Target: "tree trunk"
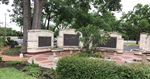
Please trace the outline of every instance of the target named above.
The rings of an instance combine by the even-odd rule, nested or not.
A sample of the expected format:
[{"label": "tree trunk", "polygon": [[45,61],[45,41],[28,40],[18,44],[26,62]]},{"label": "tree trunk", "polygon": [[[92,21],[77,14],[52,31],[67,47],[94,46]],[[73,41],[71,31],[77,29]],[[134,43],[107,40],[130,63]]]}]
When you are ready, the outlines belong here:
[{"label": "tree trunk", "polygon": [[42,11],[43,7],[47,1],[48,0],[34,0],[34,13],[33,20],[32,29],[40,29],[41,27],[41,19]]},{"label": "tree trunk", "polygon": [[27,53],[27,38],[28,34],[27,36],[27,31],[31,26],[31,11],[30,4],[30,0],[23,0],[23,17],[24,15],[23,20],[23,40],[22,51],[20,52],[25,53]]},{"label": "tree trunk", "polygon": [[50,15],[48,15],[48,21],[47,26],[47,30],[49,30],[50,18],[51,20]]},{"label": "tree trunk", "polygon": [[136,44],[139,44],[140,33],[139,31],[136,35]]}]

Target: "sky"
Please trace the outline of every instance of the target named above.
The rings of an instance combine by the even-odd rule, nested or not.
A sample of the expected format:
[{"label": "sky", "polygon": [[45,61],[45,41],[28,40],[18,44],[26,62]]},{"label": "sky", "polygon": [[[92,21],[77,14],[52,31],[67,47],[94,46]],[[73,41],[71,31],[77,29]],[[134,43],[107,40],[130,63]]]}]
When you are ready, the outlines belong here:
[{"label": "sky", "polygon": [[121,0],[122,8],[122,12],[121,12],[119,13],[116,12],[115,14],[118,20],[119,18],[120,20],[121,15],[122,17],[122,13],[123,12],[128,13],[126,12],[133,10],[133,8],[136,4],[140,3],[144,5],[146,4],[150,5],[150,0]]},{"label": "sky", "polygon": [[[20,31],[21,29],[18,25],[10,21],[12,20],[9,19],[12,19],[8,16],[13,13],[11,12],[6,11],[9,9],[10,10],[13,8],[9,5],[0,4],[0,26],[5,26],[5,13],[6,15],[6,27],[12,28],[14,30]],[[144,4],[142,5],[149,4],[150,4],[150,0],[121,0],[122,7],[122,12],[115,12],[116,18],[119,19],[122,15],[122,13],[123,12],[127,13],[128,11],[132,10],[135,5],[139,3]],[[12,3],[13,0],[9,0],[12,1],[9,3]]]}]

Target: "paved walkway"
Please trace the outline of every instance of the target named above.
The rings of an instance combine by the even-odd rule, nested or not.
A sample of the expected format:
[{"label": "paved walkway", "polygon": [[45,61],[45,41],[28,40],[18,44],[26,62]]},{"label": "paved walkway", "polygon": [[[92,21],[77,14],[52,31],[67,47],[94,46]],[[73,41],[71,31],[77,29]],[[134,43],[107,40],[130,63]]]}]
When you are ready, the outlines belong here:
[{"label": "paved walkway", "polygon": [[[5,61],[11,61],[9,60],[13,61],[11,60],[16,61],[16,60],[19,61],[29,61],[27,62],[32,63],[34,60],[34,63],[38,64],[43,67],[48,68],[56,68],[56,64],[58,59],[63,56],[70,55],[70,53],[68,52],[64,52],[60,54],[56,53],[58,54],[54,55],[52,53],[40,54],[26,57],[22,58],[19,58],[19,56],[14,56],[1,55],[1,52],[6,50],[9,48],[5,47],[7,48],[3,48],[0,52],[1,57],[2,56],[2,60]],[[125,52],[122,54],[115,54],[115,55],[111,53],[107,53],[107,56],[106,54],[105,58],[109,58],[113,60],[114,61],[119,64],[130,63],[134,62],[133,60],[141,61],[142,60],[142,56],[140,55],[134,55],[134,53],[132,52]]]},{"label": "paved walkway", "polygon": [[59,58],[63,56],[69,55],[71,53],[66,53],[53,55],[53,53],[48,53],[44,54],[40,54],[31,56],[28,60],[29,63],[32,63],[34,60],[34,63],[39,64],[39,66],[47,68],[54,68],[55,69],[56,68],[56,64]]},{"label": "paved walkway", "polygon": [[[56,66],[56,61],[61,57],[67,55],[69,55],[69,53],[58,54],[55,56],[51,53],[47,53],[45,54],[41,54],[35,55],[29,58],[28,61],[28,62],[32,63],[34,60],[34,63],[38,64],[43,67],[48,68],[54,68],[55,70]],[[142,60],[142,56],[137,55],[133,55],[135,54],[131,52],[125,52],[122,54],[118,54],[114,55],[111,53],[107,53],[106,57],[104,58],[109,58],[115,61],[116,63],[121,64],[135,62],[132,60],[136,60],[141,61]]]}]

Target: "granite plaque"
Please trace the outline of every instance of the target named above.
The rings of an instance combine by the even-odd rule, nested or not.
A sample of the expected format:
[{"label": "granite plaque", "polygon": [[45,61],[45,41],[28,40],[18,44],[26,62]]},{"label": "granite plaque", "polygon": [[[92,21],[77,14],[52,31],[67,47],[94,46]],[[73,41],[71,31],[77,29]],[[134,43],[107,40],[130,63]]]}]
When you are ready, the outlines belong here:
[{"label": "granite plaque", "polygon": [[39,44],[38,42],[38,47],[51,46],[51,37],[39,37],[38,40]]},{"label": "granite plaque", "polygon": [[79,46],[79,35],[75,34],[64,34],[64,44],[63,42],[64,46]]},{"label": "granite plaque", "polygon": [[111,37],[107,42],[106,44],[100,44],[99,47],[105,47],[116,48],[117,41],[117,37]]}]

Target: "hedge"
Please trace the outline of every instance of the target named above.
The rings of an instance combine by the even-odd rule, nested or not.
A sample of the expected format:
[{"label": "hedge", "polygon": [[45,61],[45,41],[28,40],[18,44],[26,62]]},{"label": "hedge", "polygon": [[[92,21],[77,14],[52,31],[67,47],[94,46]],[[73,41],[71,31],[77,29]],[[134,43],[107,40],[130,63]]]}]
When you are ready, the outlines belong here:
[{"label": "hedge", "polygon": [[80,52],[72,54],[73,56],[82,57],[93,57],[98,58],[102,58],[102,54],[100,53],[89,53],[83,52]]},{"label": "hedge", "polygon": [[118,65],[113,62],[109,61],[106,61],[98,59],[83,58],[79,57],[69,56],[65,56],[67,57],[64,57],[60,59],[59,60],[57,64],[56,72],[57,74],[57,78],[60,79],[150,79],[150,68],[148,68],[148,66],[139,65],[135,66],[137,65]]}]

